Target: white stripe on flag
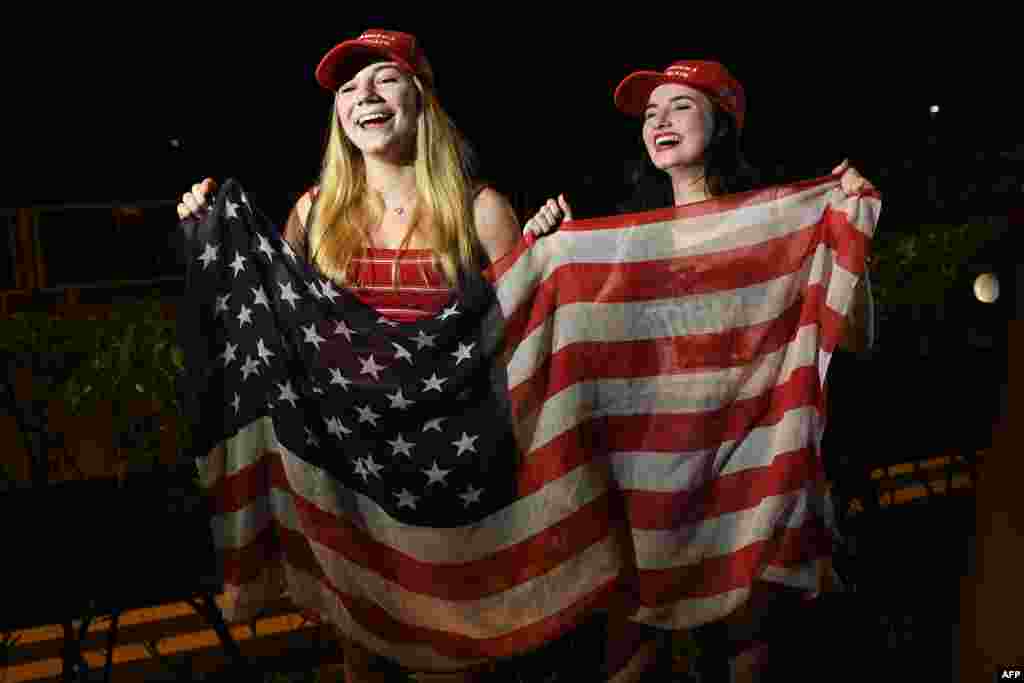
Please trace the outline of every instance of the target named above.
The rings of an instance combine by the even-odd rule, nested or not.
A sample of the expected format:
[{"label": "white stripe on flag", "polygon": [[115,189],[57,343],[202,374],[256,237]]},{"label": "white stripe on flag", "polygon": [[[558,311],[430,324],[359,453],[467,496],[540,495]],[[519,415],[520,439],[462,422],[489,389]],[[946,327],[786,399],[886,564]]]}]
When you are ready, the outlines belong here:
[{"label": "white stripe on flag", "polygon": [[[805,286],[821,284],[822,267],[817,265],[817,273],[809,272],[813,263],[824,263],[828,248],[821,245],[813,260],[798,271],[757,285],[723,291],[667,298],[654,301],[600,304],[587,302],[562,305],[518,345],[508,365],[509,387],[514,388],[529,378],[546,359],[548,355],[576,343],[610,343],[662,339],[721,332],[777,319],[804,293]],[[553,338],[554,329],[559,330],[559,337]]]},{"label": "white stripe on flag", "polygon": [[[392,517],[368,497],[334,483],[323,472],[283,449],[263,457],[280,457],[290,485],[297,495],[330,514],[362,528],[375,540],[419,561],[437,564],[458,564],[482,559],[527,540],[562,521],[603,494],[608,488],[608,475],[603,462],[589,463],[578,467],[476,524],[450,528],[423,527],[404,524]],[[270,509],[291,528],[298,526],[292,493],[273,489],[270,503],[263,497],[251,501],[242,509],[214,517],[215,537],[219,547],[240,548],[251,542],[269,521],[266,510]]]},{"label": "white stripe on flag", "polygon": [[[592,417],[640,414],[694,414],[718,409],[734,401],[760,396],[781,382],[787,381],[795,370],[812,365],[817,346],[817,325],[801,327],[793,342],[777,351],[766,354],[755,364],[721,370],[653,376],[649,378],[607,379],[590,382],[578,382],[560,391],[542,404],[527,451],[540,448],[564,432]],[[731,396],[723,394],[726,389],[739,392]],[[750,375],[740,383],[735,378]]]},{"label": "white stripe on flag", "polygon": [[[705,483],[704,474],[710,471],[717,478],[772,465],[775,457],[810,445],[810,426],[814,424],[817,411],[812,407],[806,406],[786,412],[778,423],[756,428],[739,441],[731,440],[723,442],[718,448],[683,452],[620,452],[610,455],[615,481],[621,489],[670,493],[689,490]],[[714,458],[714,464],[708,466],[707,458]]]},{"label": "white stripe on flag", "polygon": [[768,540],[783,527],[797,529],[809,518],[807,492],[800,490],[781,495],[765,497],[756,507],[705,519],[695,524],[682,526],[669,530],[632,529],[640,569],[673,569],[697,564],[706,559],[723,557],[743,549],[754,543]]},{"label": "white stripe on flag", "polygon": [[310,546],[325,574],[336,589],[370,602],[403,623],[432,628],[442,627],[447,632],[473,638],[491,638],[502,636],[556,614],[595,591],[619,575],[623,568],[622,550],[615,537],[609,536],[585,549],[546,573],[524,581],[508,589],[480,599],[450,600],[415,592],[351,561],[334,550],[310,540]]}]

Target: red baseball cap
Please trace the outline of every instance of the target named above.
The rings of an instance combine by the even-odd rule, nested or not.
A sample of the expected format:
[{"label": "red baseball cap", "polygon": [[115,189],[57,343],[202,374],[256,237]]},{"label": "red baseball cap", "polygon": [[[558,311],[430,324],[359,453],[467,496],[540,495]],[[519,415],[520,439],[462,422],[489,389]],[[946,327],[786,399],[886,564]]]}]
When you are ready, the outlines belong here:
[{"label": "red baseball cap", "polygon": [[721,63],[710,61],[683,60],[674,62],[664,72],[642,71],[631,73],[619,84],[614,93],[615,106],[626,115],[643,116],[651,92],[664,83],[678,83],[690,86],[704,93],[715,104],[735,118],[739,131],[743,128],[745,112],[745,96],[742,86]]},{"label": "red baseball cap", "polygon": [[318,83],[327,90],[335,91],[375,58],[383,57],[398,64],[404,70],[416,75],[428,82],[433,80],[432,70],[415,37],[406,33],[377,29],[369,29],[357,38],[345,41],[337,45],[326,54],[316,69],[315,74]]}]

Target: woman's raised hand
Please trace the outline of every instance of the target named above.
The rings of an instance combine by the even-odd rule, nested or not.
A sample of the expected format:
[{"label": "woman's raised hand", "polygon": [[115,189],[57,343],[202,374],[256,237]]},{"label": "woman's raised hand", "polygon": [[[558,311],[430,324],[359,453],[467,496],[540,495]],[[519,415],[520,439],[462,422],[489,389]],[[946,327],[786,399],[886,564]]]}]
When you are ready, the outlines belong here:
[{"label": "woman's raised hand", "polygon": [[182,201],[178,204],[177,210],[180,221],[189,218],[197,218],[208,209],[206,198],[208,194],[216,190],[217,184],[212,178],[206,178],[200,183],[193,185],[191,191],[186,193],[182,197]]},{"label": "woman's raised hand", "polygon": [[550,232],[563,222],[572,220],[572,213],[571,208],[565,199],[564,194],[560,194],[557,199],[549,199],[525,225],[523,231],[524,235],[531,234],[534,238]]}]

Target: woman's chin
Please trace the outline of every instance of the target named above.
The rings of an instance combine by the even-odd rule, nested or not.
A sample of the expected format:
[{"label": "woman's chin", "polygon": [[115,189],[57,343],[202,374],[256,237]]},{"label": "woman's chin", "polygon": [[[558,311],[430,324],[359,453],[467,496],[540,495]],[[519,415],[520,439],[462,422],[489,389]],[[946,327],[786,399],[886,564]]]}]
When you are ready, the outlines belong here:
[{"label": "woman's chin", "polygon": [[365,157],[370,157],[391,163],[406,163],[415,157],[412,151],[414,147],[410,145],[404,145],[399,141],[391,140],[358,145],[357,146]]},{"label": "woman's chin", "polygon": [[660,171],[668,173],[675,171],[692,171],[702,167],[703,162],[699,160],[691,160],[675,157],[669,157],[663,154],[660,159],[657,155],[651,159],[654,166]]}]

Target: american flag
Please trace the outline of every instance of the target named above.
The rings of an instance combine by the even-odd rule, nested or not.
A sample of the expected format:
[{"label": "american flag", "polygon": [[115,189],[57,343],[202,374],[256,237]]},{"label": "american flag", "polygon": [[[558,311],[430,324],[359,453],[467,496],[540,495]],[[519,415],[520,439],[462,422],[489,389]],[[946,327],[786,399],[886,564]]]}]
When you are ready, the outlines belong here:
[{"label": "american flag", "polygon": [[197,461],[215,502],[214,538],[224,569],[229,621],[247,620],[282,594],[361,644],[415,670],[447,670],[526,652],[564,633],[596,610],[613,609],[631,622],[669,629],[690,628],[725,616],[749,598],[756,582],[774,582],[816,593],[831,546],[823,508],[820,443],[824,427],[824,382],[881,209],[878,195],[847,197],[834,176],[674,208],[570,223],[529,245],[524,241],[482,275],[467,275],[440,315],[417,323],[391,322],[324,277],[293,250],[234,180],[225,183],[191,243],[183,336],[194,406]]}]

